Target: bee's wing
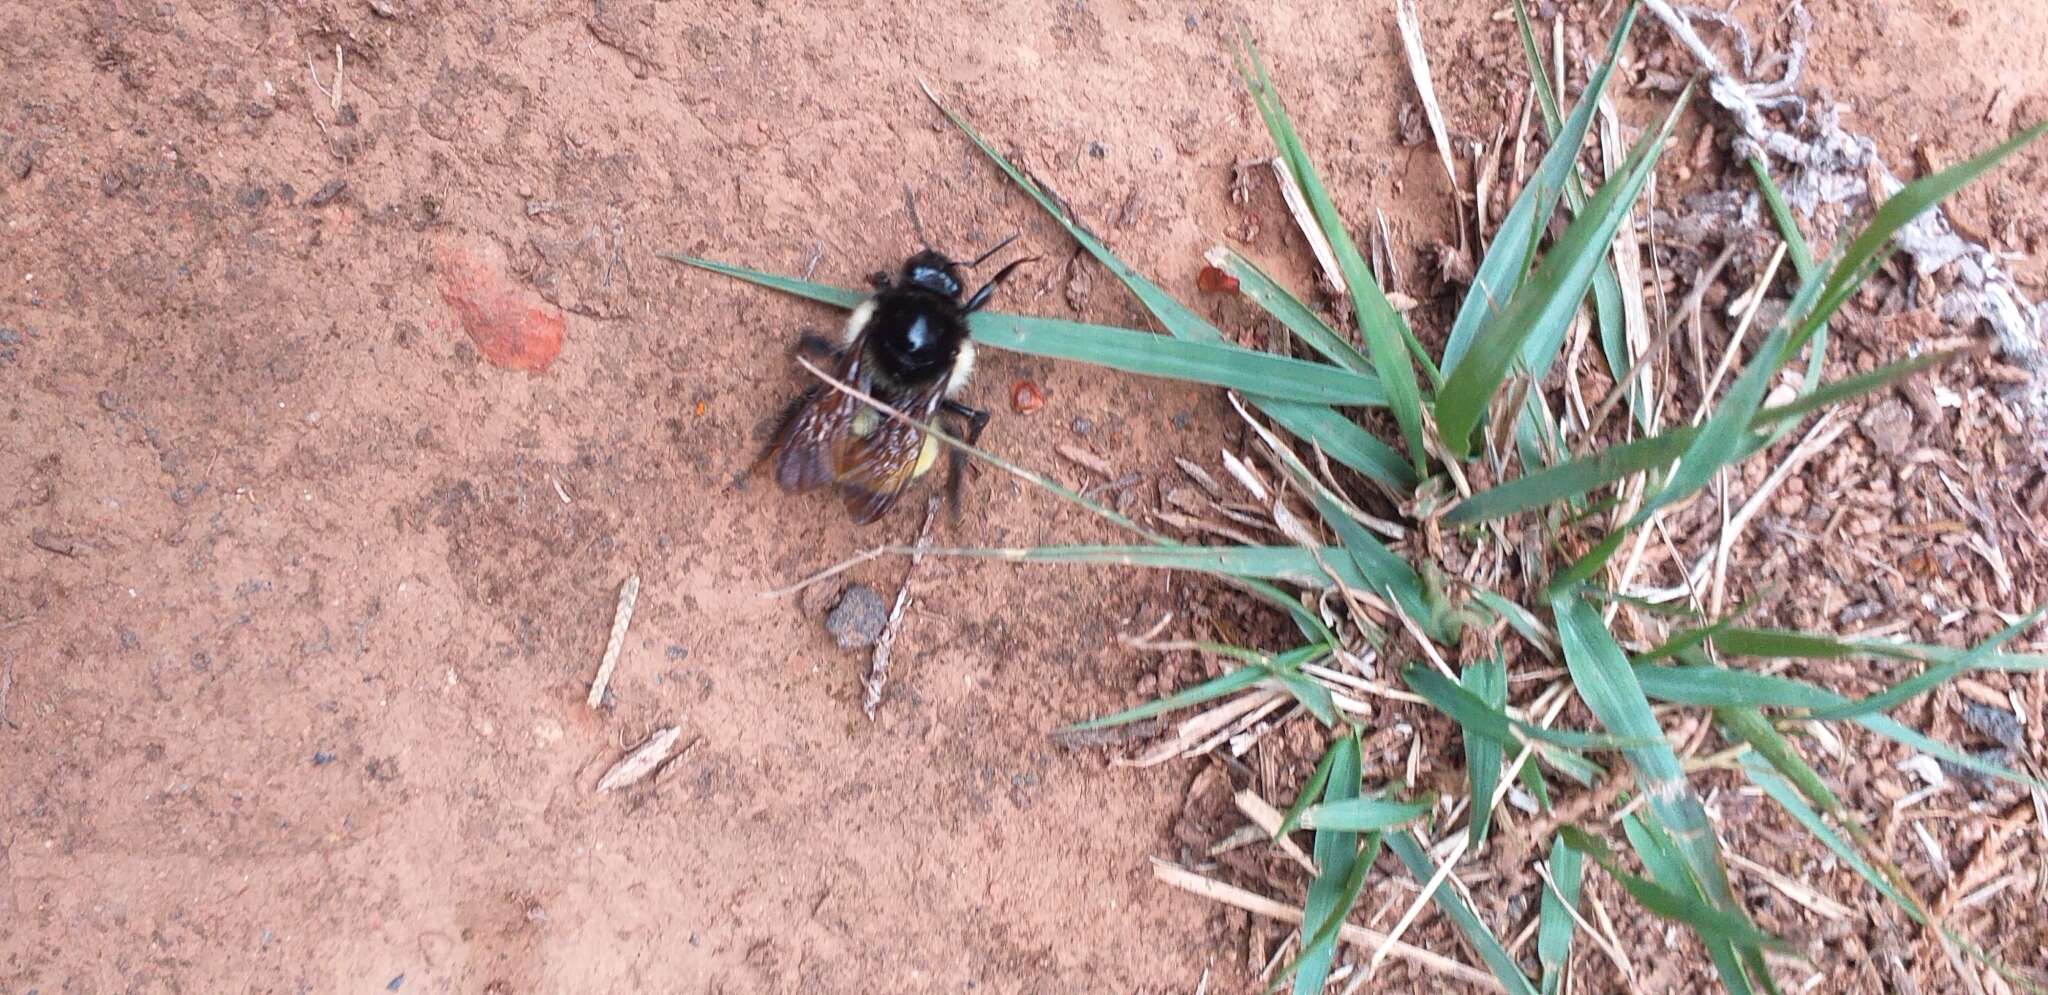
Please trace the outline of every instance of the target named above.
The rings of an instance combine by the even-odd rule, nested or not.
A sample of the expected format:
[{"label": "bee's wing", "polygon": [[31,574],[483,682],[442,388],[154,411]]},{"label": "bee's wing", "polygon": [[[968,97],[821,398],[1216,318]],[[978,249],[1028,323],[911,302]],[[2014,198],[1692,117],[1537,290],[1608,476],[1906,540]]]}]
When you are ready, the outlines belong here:
[{"label": "bee's wing", "polygon": [[[849,431],[839,437],[835,449],[834,472],[847,511],[859,524],[871,523],[887,512],[913,478],[926,440],[923,430],[886,416],[879,416],[874,428],[865,435],[856,435]],[[877,397],[920,422],[930,420],[944,397],[944,379],[903,396],[881,396]]]},{"label": "bee's wing", "polygon": [[[836,476],[833,457],[862,404],[856,398],[816,384],[802,394],[787,413],[768,447],[778,485],[787,492],[804,492],[833,482]],[[836,373],[839,379],[865,392],[871,387],[857,348],[846,351]]]}]

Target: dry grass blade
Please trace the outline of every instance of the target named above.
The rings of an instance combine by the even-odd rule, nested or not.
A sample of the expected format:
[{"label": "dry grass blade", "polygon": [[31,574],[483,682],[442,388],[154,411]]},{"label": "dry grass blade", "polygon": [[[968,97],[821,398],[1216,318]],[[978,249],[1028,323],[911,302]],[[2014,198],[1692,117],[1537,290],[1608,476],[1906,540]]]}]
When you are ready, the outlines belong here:
[{"label": "dry grass blade", "polygon": [[[1300,910],[1249,891],[1193,872],[1165,860],[1153,858],[1154,877],[1169,885],[1254,914],[1297,925],[1303,921]],[[1484,971],[1410,944],[1395,942],[1388,947],[1390,954],[1431,973],[1460,981],[1486,991],[1505,992],[1505,986]],[[1339,935],[1343,941],[1362,946],[1376,946],[1390,939],[1386,934],[1348,922],[1342,925]]]},{"label": "dry grass blade", "polygon": [[1464,244],[1466,232],[1462,208],[1464,197],[1457,179],[1452,150],[1433,83],[1414,0],[1396,0],[1396,19],[1408,68],[1417,91],[1441,161],[1446,173],[1457,219],[1460,244]]},{"label": "dry grass blade", "polygon": [[598,793],[609,793],[636,783],[650,775],[669,759],[673,753],[680,734],[680,726],[668,726],[657,730],[640,745],[616,763],[602,777],[595,788]]}]

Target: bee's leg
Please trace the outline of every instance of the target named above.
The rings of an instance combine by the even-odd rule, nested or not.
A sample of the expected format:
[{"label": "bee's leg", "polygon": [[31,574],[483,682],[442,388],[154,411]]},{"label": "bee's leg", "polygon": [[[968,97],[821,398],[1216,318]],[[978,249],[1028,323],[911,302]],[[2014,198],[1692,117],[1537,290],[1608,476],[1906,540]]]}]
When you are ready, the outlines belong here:
[{"label": "bee's leg", "polygon": [[888,272],[879,270],[871,273],[867,276],[867,282],[876,290],[886,289],[891,283],[891,277]]},{"label": "bee's leg", "polygon": [[[942,410],[965,421],[964,441],[970,445],[976,445],[982,432],[990,420],[990,414],[985,410],[974,408],[952,399],[942,401]],[[968,455],[959,448],[949,448],[948,478],[946,488],[949,516],[954,521],[958,521],[961,482],[968,465]]]},{"label": "bee's leg", "polygon": [[813,359],[822,360],[836,359],[839,353],[839,347],[827,337],[813,330],[805,329],[801,333],[795,348],[796,353]]},{"label": "bee's leg", "polygon": [[759,473],[771,463],[789,441],[787,437],[793,424],[807,405],[816,395],[819,388],[814,386],[801,392],[789,402],[776,421],[776,427],[751,464],[728,485],[727,491],[742,489],[749,478]]}]

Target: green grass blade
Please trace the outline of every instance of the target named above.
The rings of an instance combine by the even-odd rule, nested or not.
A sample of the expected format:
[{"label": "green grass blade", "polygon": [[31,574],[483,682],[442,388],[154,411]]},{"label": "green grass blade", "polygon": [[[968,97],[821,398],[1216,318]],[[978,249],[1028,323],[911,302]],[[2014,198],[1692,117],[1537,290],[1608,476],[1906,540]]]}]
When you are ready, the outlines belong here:
[{"label": "green grass blade", "polygon": [[1151,718],[1227,696],[1247,689],[1274,675],[1268,669],[1256,666],[1243,666],[1180,692],[1110,715],[1075,723],[1062,728],[1059,732],[1077,732],[1103,729]]},{"label": "green grass blade", "polygon": [[1917,922],[1926,922],[1918,905],[1896,889],[1889,880],[1865,859],[1861,853],[1839,834],[1803,796],[1762,757],[1750,752],[1740,757],[1739,761],[1747,777],[1777,803],[1789,815],[1881,894]]},{"label": "green grass blade", "polygon": [[1304,917],[1302,924],[1302,937],[1296,959],[1277,972],[1265,990],[1268,994],[1276,992],[1312,958],[1322,960],[1321,968],[1326,975],[1328,955],[1333,954],[1336,942],[1350,910],[1355,904],[1369,869],[1369,860],[1354,860],[1349,873],[1339,889],[1331,907],[1331,914],[1318,924]]},{"label": "green grass blade", "polygon": [[1664,735],[1632,668],[1595,609],[1571,591],[1554,598],[1553,608],[1568,670],[1579,695],[1603,726],[1618,737],[1633,740],[1654,740],[1654,744],[1625,750],[1657,823],[1673,834],[1691,874],[1697,879],[1710,906],[1732,915],[1742,917],[1727,880],[1711,825],[1698,796]]},{"label": "green grass blade", "polygon": [[1476,494],[1451,508],[1443,518],[1448,525],[1476,524],[1534,508],[1547,507],[1582,496],[1598,488],[1669,463],[1680,454],[1697,430],[1688,426],[1616,446],[1512,480]]},{"label": "green grass blade", "polygon": [[1098,238],[1079,223],[1059,201],[995,150],[966,120],[945,105],[929,87],[921,82],[927,96],[946,118],[1016,185],[1036,202],[1092,256],[1122,282],[1175,338],[1212,343],[1223,341],[1223,336],[1210,324],[1120,259]]},{"label": "green grass blade", "polygon": [[[1817,269],[1810,249],[1779,189],[1770,176],[1768,166],[1762,158],[1752,154],[1748,161],[1757,179],[1762,198],[1787,246],[1787,254],[1802,285],[1815,280]],[[1827,324],[1823,321],[1811,338],[1811,351],[1801,390],[1801,394],[1809,394],[1815,390],[1824,369],[1828,332]],[[1790,425],[1780,425],[1775,434],[1782,434],[1790,429]]]},{"label": "green grass blade", "polygon": [[2037,608],[2021,620],[2010,625],[1962,656],[1935,666],[1882,692],[1836,706],[1813,710],[1812,719],[1846,719],[1885,711],[1976,668],[1978,661],[1992,656],[1998,648],[2035,624],[2048,606]]},{"label": "green grass blade", "polygon": [[[1501,223],[1486,254],[1475,270],[1474,280],[1458,312],[1445,345],[1442,365],[1447,374],[1453,376],[1480,329],[1500,315],[1524,280],[1541,232],[1555,212],[1559,200],[1577,177],[1577,163],[1602,92],[1635,19],[1637,7],[1632,3],[1610,38],[1606,56],[1590,78],[1570,118],[1550,128],[1551,145]],[[1532,70],[1551,106],[1555,104],[1538,63]],[[1610,282],[1615,278],[1604,262],[1601,268]]]},{"label": "green grass blade", "polygon": [[[1625,833],[1653,880],[1671,889],[1697,895],[1697,882],[1690,877],[1686,863],[1669,836],[1652,820],[1630,814],[1622,822]],[[1727,991],[1732,995],[1752,995],[1753,990],[1740,952],[1734,943],[1701,933],[1700,937]]]},{"label": "green grass blade", "polygon": [[1321,683],[1298,672],[1280,671],[1274,675],[1282,686],[1319,721],[1327,726],[1336,724],[1338,718],[1336,706],[1331,692]]},{"label": "green grass blade", "polygon": [[[1256,397],[1323,405],[1384,406],[1385,392],[1374,376],[1233,345],[1218,338],[1200,341],[1167,338],[1131,329],[1040,317],[981,312],[970,317],[971,338],[978,344],[1037,356],[1088,363],[1134,373],[1235,389]],[[868,296],[856,291],[777,276],[755,270],[679,254],[661,253],[662,258],[729,276],[789,294],[850,309]]]},{"label": "green grass blade", "polygon": [[1754,756],[1759,756],[1789,782],[1795,784],[1804,796],[1823,810],[1836,815],[1846,814],[1842,804],[1820,775],[1799,753],[1790,741],[1758,710],[1749,708],[1725,708],[1714,710],[1715,718],[1725,732],[1751,746]]},{"label": "green grass blade", "polygon": [[1636,511],[1627,528],[1639,526],[1657,510],[1702,488],[1722,469],[1751,451],[1750,426],[1772,379],[1787,360],[1810,340],[1882,260],[1880,255],[1900,228],[2046,130],[2046,121],[1985,154],[1907,185],[1878,208],[1872,219],[1852,241],[1819,289],[1809,280],[1789,308],[1787,322],[1774,329],[1751,362],[1742,371],[1662,488]]},{"label": "green grass blade", "polygon": [[[1461,738],[1466,758],[1470,793],[1469,844],[1474,851],[1483,845],[1492,817],[1492,799],[1500,781],[1504,747],[1500,742],[1461,725]],[[1505,663],[1500,656],[1491,656],[1467,665],[1460,676],[1463,689],[1493,710],[1500,711],[1505,709],[1507,687]]]},{"label": "green grass blade", "polygon": [[[1969,160],[1905,185],[1881,205],[1868,225],[1850,242],[1838,263],[1833,267],[1815,314],[1808,316],[1805,323],[1811,327],[1822,323],[1855,291],[1867,266],[1879,260],[1881,251],[1886,250],[1896,232],[1921,214],[1997,165],[2002,160],[2048,131],[2048,121],[2026,129],[2000,145]],[[1791,348],[1796,350],[1813,331],[1806,327]]]},{"label": "green grass blade", "polygon": [[1317,803],[1317,798],[1323,791],[1340,751],[1327,747],[1308,780],[1299,790],[1295,799],[1284,814],[1282,822],[1272,835],[1275,840],[1285,836],[1296,829],[1307,809]]},{"label": "green grass blade", "polygon": [[[1762,410],[1751,424],[1752,431],[1773,427],[1780,432],[1793,425],[1804,415],[1875,391],[1931,368],[1945,364],[1962,354],[1965,350],[1950,350],[1922,354],[1816,387],[1790,402]],[[1747,452],[1753,452],[1769,440],[1761,440]]]},{"label": "green grass blade", "polygon": [[1418,477],[1426,474],[1427,458],[1425,450],[1421,392],[1413,363],[1420,361],[1435,379],[1428,358],[1371,274],[1306,153],[1283,107],[1255,47],[1245,38],[1245,65],[1240,66],[1243,79],[1270,133],[1284,163],[1295,180],[1334,253],[1352,299],[1356,320],[1369,357],[1386,391],[1387,404],[1400,427]]},{"label": "green grass blade", "polygon": [[[1716,667],[1670,667],[1646,666],[1635,669],[1645,693],[1662,702],[1712,708],[1762,708],[1815,709],[1845,705],[1849,700],[1831,692],[1789,678]],[[1859,715],[1850,720],[1884,737],[1957,766],[2034,789],[2048,791],[2048,786],[2032,777],[1986,761],[1926,735],[1883,714]]]},{"label": "green grass blade", "polygon": [[1079,546],[932,548],[925,551],[927,555],[994,559],[1023,562],[1108,565],[1196,571],[1233,578],[1276,581],[1318,589],[1331,587],[1331,578],[1318,563],[1318,555],[1343,582],[1362,590],[1385,590],[1387,577],[1369,577],[1353,562],[1343,547],[1325,546],[1315,550],[1292,546]]},{"label": "green grass blade", "polygon": [[[1316,831],[1312,854],[1319,872],[1308,891],[1303,908],[1304,938],[1308,938],[1309,923],[1327,923],[1333,915],[1341,919],[1350,909],[1344,893],[1360,857],[1357,833],[1334,829]],[[1330,748],[1333,757],[1322,795],[1324,804],[1357,799],[1361,785],[1360,746],[1355,731],[1337,739]],[[1327,977],[1336,948],[1333,941],[1311,950],[1305,946],[1297,963],[1293,991],[1297,995],[1318,995]]]},{"label": "green grass blade", "polygon": [[1660,736],[1632,740],[1609,735],[1552,729],[1512,718],[1481,696],[1426,666],[1416,664],[1403,668],[1402,680],[1417,694],[1458,723],[1468,733],[1486,738],[1502,746],[1520,749],[1522,736],[1568,750],[1629,750],[1665,742]]},{"label": "green grass blade", "polygon": [[1256,398],[1250,398],[1274,422],[1302,441],[1315,444],[1330,458],[1400,495],[1410,494],[1417,482],[1414,472],[1400,453],[1349,418],[1326,406]]},{"label": "green grass blade", "polygon": [[1649,880],[1625,870],[1608,844],[1573,825],[1560,827],[1560,838],[1569,846],[1595,862],[1624,888],[1640,905],[1660,917],[1689,927],[1706,939],[1719,940],[1741,946],[1784,948],[1784,942],[1758,929],[1741,915],[1728,913],[1707,903],[1700,895],[1681,883],[1689,873],[1677,848],[1664,851],[1653,845],[1635,847],[1658,880]]},{"label": "green grass blade", "polygon": [[1554,648],[1555,643],[1532,612],[1491,590],[1476,587],[1469,592],[1473,598],[1505,621],[1512,630],[1532,645],[1544,649]]},{"label": "green grass blade", "polygon": [[[1314,402],[1315,398],[1301,398],[1278,379],[1226,385],[1212,376],[1197,381],[1240,389],[1255,406],[1306,441],[1322,446],[1328,455],[1363,474],[1404,494],[1413,488],[1417,474],[1393,449],[1335,412],[1285,400]],[[1220,331],[1116,256],[1103,242],[1079,223],[1054,197],[995,150],[965,120],[941,103],[927,86],[926,94],[948,119],[1017,186],[1028,194],[1088,252],[1132,292],[1176,340],[1199,344],[1228,345]],[[1031,344],[1039,350],[1035,354],[1088,361],[1089,341],[1043,335]],[[1385,403],[1384,391],[1369,370],[1347,368],[1335,371],[1359,378],[1358,387],[1369,381],[1373,386],[1357,395],[1375,407]],[[970,324],[982,342],[981,327],[1008,317],[982,312]],[[991,346],[1017,348],[1019,343],[996,339]]]},{"label": "green grass blade", "polygon": [[1319,829],[1343,830],[1362,833],[1386,830],[1421,819],[1429,813],[1434,803],[1433,799],[1405,802],[1373,797],[1362,797],[1336,801],[1327,801],[1311,807],[1304,816],[1303,824]]},{"label": "green grass blade", "polygon": [[1658,127],[1640,140],[1623,164],[1621,172],[1604,184],[1499,313],[1490,316],[1474,334],[1472,344],[1439,392],[1435,411],[1443,443],[1455,455],[1469,455],[1472,432],[1484,419],[1488,405],[1517,357],[1534,373],[1540,374],[1565,338],[1569,326],[1606,255],[1618,228],[1625,221],[1653,172],[1671,128],[1689,100],[1689,87]]},{"label": "green grass blade", "polygon": [[1341,367],[1360,373],[1371,373],[1372,365],[1369,359],[1310,308],[1249,260],[1227,247],[1217,246],[1207,255],[1210,263],[1239,281],[1239,292],[1256,304],[1313,349]]},{"label": "green grass blade", "polygon": [[749,268],[683,254],[663,251],[655,254],[660,258],[687,266],[701,269],[799,297],[850,310],[870,296],[865,292],[793,278],[778,276]]},{"label": "green grass blade", "polygon": [[[659,253],[663,258],[715,272],[801,297],[846,308],[853,307],[866,296],[855,291],[776,276],[749,269],[671,253]],[[1287,612],[1304,634],[1312,639],[1331,640],[1334,636],[1320,619],[1283,591],[1264,581],[1240,578],[1237,582],[1247,591]],[[1144,532],[1126,519],[1038,475],[1027,474],[1028,478],[1065,500],[1076,504],[1121,526],[1144,535],[1161,545],[1173,545],[1161,538]],[[1087,341],[1083,339],[1073,342],[1067,355],[1049,349],[1047,354],[1080,357],[1086,355]],[[974,316],[974,323],[1005,317],[983,313]],[[977,450],[971,450],[978,458],[995,461],[993,455]],[[1329,450],[1334,455],[1344,450],[1339,444]],[[1336,419],[1335,413],[1325,408],[1317,409]],[[1270,402],[1287,407],[1291,402]],[[1393,463],[1401,465],[1397,455]]]},{"label": "green grass blade", "polygon": [[[1701,433],[1702,426],[1682,426],[1654,436],[1625,443],[1512,480],[1475,495],[1449,510],[1444,521],[1456,525],[1472,524],[1575,499],[1633,475],[1658,469],[1679,458]],[[1751,422],[1752,431],[1790,422],[1816,410],[1878,390],[1953,358],[1957,351],[1924,354],[1827,384],[1792,402],[1760,411]],[[1736,459],[1752,455],[1770,440],[1753,434]]]},{"label": "green grass blade", "polygon": [[[1840,659],[1872,657],[1939,664],[1948,663],[1972,651],[1934,645],[1839,637],[1785,630],[1730,627],[1715,636],[1716,647],[1727,655],[1773,659]],[[2029,672],[2048,669],[2048,654],[1991,654],[1976,658],[1973,669]]]},{"label": "green grass blade", "polygon": [[1062,320],[982,312],[969,318],[974,342],[1012,351],[1090,363],[1130,372],[1239,390],[1253,397],[1329,405],[1380,406],[1387,402],[1383,386],[1373,377],[1325,364],[1276,355],[1221,342],[1212,343],[1180,340],[1121,328]]},{"label": "green grass blade", "polygon": [[[1431,898],[1440,912],[1456,926],[1487,968],[1511,995],[1536,995],[1535,989],[1488,925],[1458,895],[1454,889],[1446,885],[1435,890]],[[1387,848],[1396,855],[1419,884],[1426,883],[1435,875],[1437,868],[1425,849],[1412,832],[1404,830],[1387,834],[1385,840]]]},{"label": "green grass blade", "polygon": [[1560,989],[1564,971],[1569,959],[1571,938],[1576,924],[1572,911],[1578,906],[1582,884],[1582,861],[1580,853],[1566,845],[1562,837],[1553,840],[1548,862],[1551,879],[1556,888],[1546,887],[1540,903],[1537,942],[1538,959],[1542,969],[1540,988],[1542,995],[1555,995]]},{"label": "green grass blade", "polygon": [[[1343,559],[1364,583],[1356,586],[1390,599],[1432,639],[1439,642],[1449,642],[1441,616],[1425,590],[1421,576],[1407,561],[1390,550],[1332,500],[1311,489],[1309,494],[1319,513],[1336,533],[1343,546]],[[1331,566],[1340,574],[1344,574],[1343,566],[1333,562]]]}]

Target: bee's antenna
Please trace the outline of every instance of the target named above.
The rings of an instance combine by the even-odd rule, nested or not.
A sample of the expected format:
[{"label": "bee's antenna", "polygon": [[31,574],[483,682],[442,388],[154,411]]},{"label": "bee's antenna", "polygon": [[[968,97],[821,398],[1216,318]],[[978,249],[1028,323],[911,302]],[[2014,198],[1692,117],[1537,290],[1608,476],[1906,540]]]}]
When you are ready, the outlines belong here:
[{"label": "bee's antenna", "polygon": [[922,248],[927,250],[931,249],[931,245],[922,226],[921,220],[916,208],[914,194],[910,185],[906,182],[903,187],[906,210],[914,231]]},{"label": "bee's antenna", "polygon": [[971,262],[967,264],[968,268],[974,268],[1008,245],[1015,241],[1021,236],[1021,232],[1015,233],[999,242]]}]

